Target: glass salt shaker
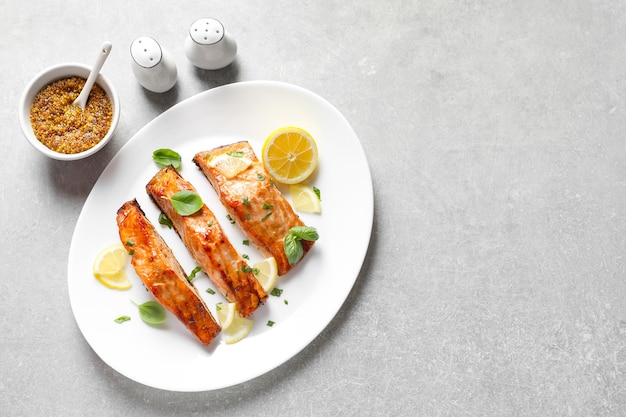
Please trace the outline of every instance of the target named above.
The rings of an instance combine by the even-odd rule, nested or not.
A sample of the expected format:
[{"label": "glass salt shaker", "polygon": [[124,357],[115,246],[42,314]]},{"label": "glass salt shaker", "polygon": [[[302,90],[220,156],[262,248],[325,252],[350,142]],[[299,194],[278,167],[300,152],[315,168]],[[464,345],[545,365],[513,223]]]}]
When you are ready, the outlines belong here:
[{"label": "glass salt shaker", "polygon": [[167,51],[159,45],[157,41],[150,37],[144,36],[136,39],[131,45],[130,51],[132,59],[132,70],[138,82],[145,88],[156,93],[162,93],[171,89],[177,83],[177,68],[173,59]]},{"label": "glass salt shaker", "polygon": [[191,25],[188,35],[185,40],[184,47],[185,54],[192,64],[202,69],[213,70],[224,68],[233,62],[236,57],[237,51],[237,45],[235,40],[225,32],[222,23],[215,19],[211,18],[203,18],[196,21]]}]

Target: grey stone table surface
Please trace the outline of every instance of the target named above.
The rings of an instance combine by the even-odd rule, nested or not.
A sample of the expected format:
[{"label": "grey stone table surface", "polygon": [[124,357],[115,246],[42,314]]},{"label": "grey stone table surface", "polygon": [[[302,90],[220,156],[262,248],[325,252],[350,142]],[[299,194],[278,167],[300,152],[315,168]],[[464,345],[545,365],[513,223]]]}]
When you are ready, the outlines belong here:
[{"label": "grey stone table surface", "polygon": [[[324,416],[328,415],[455,416],[626,416],[626,24],[626,2],[585,0],[473,1],[275,1],[169,2],[52,0],[38,3],[4,0],[0,17],[0,72],[2,79],[0,138],[4,152],[1,189],[2,245],[0,267],[0,412],[4,416]],[[139,129],[176,103],[219,85],[251,80],[275,80],[299,85],[325,98],[343,114],[357,133],[371,168],[375,214],[369,250],[353,290],[334,319],[310,345],[283,365],[253,380],[221,390],[191,393],[162,391],[136,383],[113,370],[94,353],[78,329],[69,304],[67,281],[68,253],[76,221],[89,192],[108,162]],[[112,142],[98,155],[71,164],[46,159],[26,143],[18,125],[17,107],[21,92],[32,77],[48,65],[68,61],[92,62],[95,49],[107,38],[115,47],[103,70],[118,88],[124,114]],[[238,60],[221,71],[195,69],[184,56],[183,43],[189,24],[201,17],[217,17],[239,44]],[[172,53],[179,70],[177,87],[164,94],[149,93],[139,85],[131,73],[129,47],[134,38],[151,35]]]}]

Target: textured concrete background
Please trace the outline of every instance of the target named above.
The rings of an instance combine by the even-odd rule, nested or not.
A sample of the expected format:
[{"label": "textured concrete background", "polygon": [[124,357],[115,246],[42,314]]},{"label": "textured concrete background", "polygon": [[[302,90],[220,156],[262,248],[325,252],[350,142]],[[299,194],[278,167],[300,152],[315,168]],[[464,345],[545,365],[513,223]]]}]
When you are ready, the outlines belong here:
[{"label": "textured concrete background", "polygon": [[[0,98],[0,139],[4,153],[1,183],[2,254],[0,264],[0,408],[6,416],[190,416],[194,415],[263,416],[381,415],[458,416],[626,416],[626,236],[626,148],[625,140],[626,2],[582,0],[560,1],[316,1],[220,2],[48,1],[37,4],[5,0],[0,15],[0,70],[4,88]],[[171,393],[144,387],[118,374],[99,359],[84,340],[73,319],[67,293],[67,257],[73,229],[86,196],[109,160],[141,127],[174,104],[207,89],[230,82],[267,79],[294,83],[325,97],[345,115],[360,138],[371,167],[375,196],[375,221],[369,252],[355,287],[337,317],[313,343],[293,359],[268,374],[235,387],[207,393]],[[100,155],[72,164],[49,161],[35,152],[21,135],[16,114],[19,97],[28,80],[47,65],[67,61],[91,62],[102,40],[111,39],[115,48],[103,71],[118,87],[124,113],[115,138]],[[208,16],[220,19],[239,44],[239,58],[230,68],[215,72],[198,71],[187,62],[182,47],[187,28],[195,19]],[[151,35],[175,56],[180,76],[176,89],[163,95],[146,93],[132,77],[128,49],[135,37]]]}]

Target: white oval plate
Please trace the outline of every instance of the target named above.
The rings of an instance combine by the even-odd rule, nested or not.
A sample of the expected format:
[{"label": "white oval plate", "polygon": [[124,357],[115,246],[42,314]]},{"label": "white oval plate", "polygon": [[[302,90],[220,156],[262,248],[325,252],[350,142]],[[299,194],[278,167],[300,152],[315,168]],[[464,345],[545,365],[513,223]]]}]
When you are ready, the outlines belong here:
[{"label": "white oval plate", "polygon": [[[146,125],[114,157],[99,178],[86,201],[77,222],[70,248],[68,264],[68,283],[71,306],[78,325],[86,340],[103,361],[126,377],[149,386],[170,391],[206,391],[231,386],[259,376],[281,365],[308,345],[329,323],[343,304],[358,276],[369,244],[373,218],[373,190],[368,164],[359,140],[350,125],[337,109],[320,97],[305,89],[284,83],[261,81],[236,83],[212,89],[179,103]],[[237,250],[250,256],[250,264],[262,258],[255,248],[243,245],[243,233],[227,221],[226,213],[209,183],[192,161],[194,153],[241,140],[248,140],[259,155],[264,140],[275,128],[295,124],[308,130],[318,142],[320,160],[316,173],[307,182],[321,190],[323,214],[301,214],[303,222],[318,229],[321,238],[298,267],[280,279],[277,287],[284,291],[280,297],[273,296],[254,313],[255,326],[247,338],[233,345],[226,345],[219,335],[208,348],[203,346],[171,313],[163,326],[152,327],[142,322],[131,300],[138,303],[152,299],[130,265],[127,270],[134,286],[128,291],[118,291],[105,288],[92,275],[92,261],[103,247],[120,241],[115,220],[116,211],[125,201],[136,198],[188,273],[196,266],[175,232],[158,224],[159,211],[147,195],[144,186],[158,170],[151,153],[158,148],[170,148],[180,153],[184,162],[180,173],[195,186],[205,202],[214,212]],[[225,301],[218,293],[212,295],[206,292],[213,285],[203,273],[193,281],[214,314],[217,302]],[[131,321],[119,324],[113,320],[122,315],[130,315]]]}]

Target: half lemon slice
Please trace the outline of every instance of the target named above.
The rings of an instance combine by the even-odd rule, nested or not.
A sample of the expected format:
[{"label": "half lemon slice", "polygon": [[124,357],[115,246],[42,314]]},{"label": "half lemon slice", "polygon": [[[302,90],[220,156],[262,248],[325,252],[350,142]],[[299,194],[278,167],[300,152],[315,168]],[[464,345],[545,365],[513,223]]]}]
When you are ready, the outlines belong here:
[{"label": "half lemon slice", "polygon": [[219,303],[217,306],[217,317],[222,329],[224,336],[225,344],[233,344],[238,342],[245,338],[249,334],[252,329],[254,324],[254,320],[246,318],[240,317],[236,310],[236,303]]},{"label": "half lemon slice", "polygon": [[102,249],[97,255],[94,261],[92,271],[95,278],[104,285],[111,289],[124,290],[131,288],[132,284],[125,271],[125,267],[129,259],[129,255],[125,247],[121,244],[113,244]]},{"label": "half lemon slice", "polygon": [[257,279],[263,288],[265,292],[269,293],[274,287],[276,283],[278,275],[277,263],[274,257],[270,257],[257,262],[253,266],[253,270]]},{"label": "half lemon slice", "polygon": [[302,184],[295,184],[290,186],[290,191],[292,203],[295,210],[300,212],[315,213],[320,213],[322,209],[320,199],[315,192],[312,187]]},{"label": "half lemon slice", "polygon": [[210,161],[209,165],[217,170],[228,179],[232,179],[240,173],[244,171],[252,164],[251,160],[245,157],[241,156],[234,156],[227,154],[221,154]]}]

